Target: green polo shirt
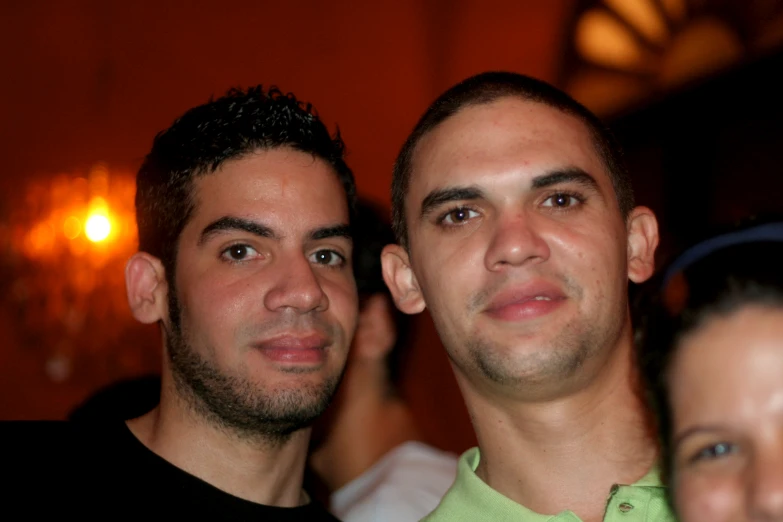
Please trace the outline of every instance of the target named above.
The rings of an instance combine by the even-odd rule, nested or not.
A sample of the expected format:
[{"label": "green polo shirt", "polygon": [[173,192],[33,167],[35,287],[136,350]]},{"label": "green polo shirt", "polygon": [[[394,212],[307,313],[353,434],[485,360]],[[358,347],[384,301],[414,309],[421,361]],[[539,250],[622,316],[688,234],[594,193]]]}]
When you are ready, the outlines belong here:
[{"label": "green polo shirt", "polygon": [[[454,483],[435,510],[424,518],[422,522],[474,522],[483,520],[497,522],[581,522],[580,518],[571,511],[567,510],[555,515],[541,515],[526,508],[491,488],[475,474],[475,470],[479,464],[480,456],[478,448],[472,448],[464,453],[459,460],[457,476]],[[609,493],[604,522],[676,522],[667,502],[665,488],[661,483],[658,469],[654,468],[634,485],[615,485]]]}]

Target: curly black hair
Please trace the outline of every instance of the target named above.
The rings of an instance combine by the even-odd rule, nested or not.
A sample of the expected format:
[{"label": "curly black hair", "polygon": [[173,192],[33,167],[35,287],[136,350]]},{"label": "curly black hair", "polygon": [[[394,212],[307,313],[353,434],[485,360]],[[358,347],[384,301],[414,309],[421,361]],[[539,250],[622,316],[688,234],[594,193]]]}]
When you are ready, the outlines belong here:
[{"label": "curly black hair", "polygon": [[287,147],[310,154],[327,162],[334,170],[344,187],[349,208],[353,212],[356,191],[354,177],[344,158],[344,144],[338,131],[332,137],[311,105],[300,101],[291,93],[285,94],[275,87],[265,90],[259,85],[246,89],[231,89],[223,96],[191,109],[174,122],[171,127],[159,133],[137,174],[136,210],[138,227],[139,249],[158,257],[164,265],[168,281],[173,284],[179,236],[194,211],[193,182],[197,176],[213,173],[226,161],[239,158],[259,150]]}]

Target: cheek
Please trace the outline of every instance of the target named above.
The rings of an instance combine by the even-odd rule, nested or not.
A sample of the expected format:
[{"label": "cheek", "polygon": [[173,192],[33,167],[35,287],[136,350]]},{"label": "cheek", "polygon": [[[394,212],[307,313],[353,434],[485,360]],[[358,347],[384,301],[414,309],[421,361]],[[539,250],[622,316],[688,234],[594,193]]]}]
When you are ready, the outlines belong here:
[{"label": "cheek", "polygon": [[469,295],[478,290],[476,282],[482,280],[482,275],[486,270],[484,264],[485,246],[476,245],[469,242],[463,242],[457,249],[450,245],[447,249],[433,246],[426,246],[421,250],[422,254],[415,264],[414,270],[421,279],[420,284],[423,291],[439,301],[448,302],[458,294]]},{"label": "cheek", "polygon": [[741,502],[742,489],[731,477],[719,475],[715,476],[709,476],[705,474],[695,475],[686,474],[675,482],[675,500],[676,508],[683,522],[718,522],[736,520]]},{"label": "cheek", "polygon": [[[454,318],[455,314],[460,314],[460,308],[464,308],[465,304],[468,300],[468,296],[472,293],[470,284],[478,279],[476,273],[470,274],[456,266],[448,266],[441,270],[436,269],[422,272],[422,277],[419,282],[426,305],[429,312],[436,323],[444,321],[450,323]],[[458,280],[461,284],[455,284]]]},{"label": "cheek", "polygon": [[247,310],[255,303],[262,305],[263,287],[256,284],[250,279],[229,281],[204,276],[186,282],[180,287],[178,292],[184,312],[191,316],[191,327],[201,328],[207,325],[225,325],[230,324],[248,313]]},{"label": "cheek", "polygon": [[625,241],[623,237],[618,236],[616,231],[607,229],[596,231],[585,229],[578,229],[565,231],[558,229],[549,234],[547,238],[551,245],[553,257],[569,261],[561,263],[561,266],[568,266],[572,270],[578,271],[584,279],[584,283],[601,287],[606,285],[608,279],[613,278],[622,283],[627,279]]}]

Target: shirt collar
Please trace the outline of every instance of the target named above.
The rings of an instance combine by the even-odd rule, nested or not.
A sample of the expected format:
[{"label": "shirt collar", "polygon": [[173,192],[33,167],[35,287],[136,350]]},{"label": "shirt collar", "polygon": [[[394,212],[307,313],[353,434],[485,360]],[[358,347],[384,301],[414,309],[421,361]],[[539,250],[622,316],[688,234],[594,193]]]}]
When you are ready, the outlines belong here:
[{"label": "shirt collar", "polygon": [[[459,459],[457,477],[455,482],[442,501],[440,506],[447,507],[448,511],[457,510],[465,515],[475,516],[476,521],[486,517],[488,513],[492,514],[493,520],[502,521],[512,521],[524,520],[528,522],[579,522],[580,520],[572,511],[567,510],[555,515],[542,515],[531,510],[496,491],[486,484],[475,472],[480,460],[480,454],[479,447],[468,449]],[[654,487],[663,487],[658,467],[654,466],[646,475],[631,486]]]}]

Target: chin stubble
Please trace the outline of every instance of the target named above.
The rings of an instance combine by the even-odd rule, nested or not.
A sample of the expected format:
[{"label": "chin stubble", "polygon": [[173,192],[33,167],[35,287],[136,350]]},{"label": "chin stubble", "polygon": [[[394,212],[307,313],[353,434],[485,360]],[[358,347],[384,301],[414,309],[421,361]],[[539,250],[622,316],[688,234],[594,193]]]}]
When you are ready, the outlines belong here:
[{"label": "chin stubble", "polygon": [[[341,379],[341,373],[329,377],[321,384],[304,383],[296,388],[266,389],[241,377],[224,372],[194,349],[188,339],[187,324],[183,324],[183,317],[176,298],[170,298],[169,303],[171,329],[166,329],[166,346],[176,390],[181,399],[199,416],[217,427],[241,438],[277,445],[286,442],[293,433],[311,425],[313,421],[325,411]],[[292,369],[291,373],[306,373],[309,369]]]},{"label": "chin stubble", "polygon": [[466,346],[472,365],[489,380],[504,386],[520,388],[552,382],[557,379],[569,379],[582,367],[584,363],[597,349],[594,332],[586,332],[579,336],[568,328],[548,345],[540,347],[538,351],[521,355],[503,354],[503,348],[489,340],[478,336],[471,339]]},{"label": "chin stubble", "polygon": [[[606,345],[615,342],[621,325],[612,322],[603,328],[596,322],[578,319],[568,323],[550,340],[523,354],[515,354],[491,339],[476,332],[464,343],[468,356],[467,364],[491,381],[502,386],[523,389],[527,387],[540,386],[574,377],[587,361],[606,348]],[[486,303],[498,289],[494,288],[485,290],[471,298],[468,303],[468,313],[478,313],[486,307]],[[566,295],[578,302],[584,297],[583,289],[566,277],[560,277]],[[506,283],[499,283],[499,287]]]}]

